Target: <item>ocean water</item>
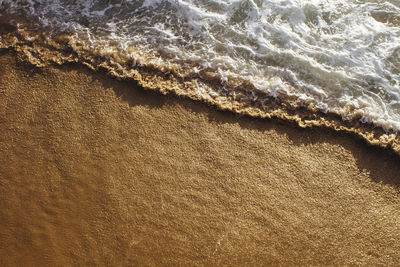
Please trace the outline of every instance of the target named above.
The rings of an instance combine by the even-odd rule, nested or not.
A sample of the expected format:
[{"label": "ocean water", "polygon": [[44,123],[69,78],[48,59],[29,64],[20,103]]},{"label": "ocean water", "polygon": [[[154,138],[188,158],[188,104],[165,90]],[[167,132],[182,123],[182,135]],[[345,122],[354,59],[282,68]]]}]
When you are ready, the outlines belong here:
[{"label": "ocean water", "polygon": [[[15,27],[17,34],[0,39],[2,46],[18,45],[25,48],[30,58],[43,63],[46,59],[58,57],[65,61],[81,61],[95,68],[103,67],[115,75],[137,80],[143,87],[159,90],[163,92],[171,91],[239,112],[244,109],[258,110],[260,114],[278,110],[307,110],[315,114],[336,114],[344,121],[355,125],[370,124],[396,136],[400,129],[400,0],[381,1],[351,0],[292,0],[102,0],[0,0],[0,19]],[[318,120],[318,115],[311,117]]]}]

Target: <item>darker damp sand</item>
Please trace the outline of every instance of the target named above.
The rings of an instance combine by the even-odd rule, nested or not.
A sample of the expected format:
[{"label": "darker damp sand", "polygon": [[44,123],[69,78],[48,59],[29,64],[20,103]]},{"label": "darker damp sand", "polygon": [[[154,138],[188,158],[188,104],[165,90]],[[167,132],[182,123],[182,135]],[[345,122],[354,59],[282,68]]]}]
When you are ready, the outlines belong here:
[{"label": "darker damp sand", "polygon": [[400,260],[400,166],[398,157],[384,150],[368,146],[362,141],[352,136],[321,129],[303,129],[273,120],[257,120],[219,111],[207,105],[169,95],[165,96],[136,87],[130,82],[119,81],[77,65],[36,68],[17,61],[15,55],[3,49],[0,58],[0,239],[0,265],[19,265],[320,265],[396,265]]}]

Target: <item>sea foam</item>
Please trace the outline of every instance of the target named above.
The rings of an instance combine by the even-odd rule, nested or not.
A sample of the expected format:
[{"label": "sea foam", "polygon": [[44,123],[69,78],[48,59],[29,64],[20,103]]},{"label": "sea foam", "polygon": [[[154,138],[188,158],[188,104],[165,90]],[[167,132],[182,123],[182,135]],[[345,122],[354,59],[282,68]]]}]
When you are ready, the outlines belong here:
[{"label": "sea foam", "polygon": [[[90,64],[95,65],[109,61],[108,66],[118,67],[120,76],[129,75],[135,79],[146,77],[143,86],[155,87],[172,86],[180,94],[207,101],[223,98],[236,103],[246,102],[246,107],[253,105],[262,111],[271,103],[270,99],[276,100],[276,105],[295,110],[300,108],[323,114],[335,114],[346,122],[371,124],[395,135],[400,131],[400,2],[395,0],[382,2],[378,1],[322,0],[299,1],[257,0],[216,1],[212,0],[183,0],[105,1],[61,0],[43,1],[37,0],[1,0],[0,5],[0,16],[15,16],[9,22],[25,33],[40,30],[50,39],[61,34],[69,35],[69,48],[79,55],[96,54],[96,60],[91,60]],[[16,18],[25,17],[24,23]],[[151,79],[152,73],[159,78]],[[170,76],[173,82],[167,81]]]}]

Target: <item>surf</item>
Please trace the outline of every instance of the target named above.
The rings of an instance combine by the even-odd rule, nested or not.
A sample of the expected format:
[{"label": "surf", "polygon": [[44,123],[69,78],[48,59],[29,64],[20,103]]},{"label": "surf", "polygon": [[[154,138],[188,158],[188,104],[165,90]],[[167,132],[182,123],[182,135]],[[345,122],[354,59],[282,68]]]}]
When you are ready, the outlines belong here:
[{"label": "surf", "polygon": [[334,1],[314,0],[310,1],[244,0],[231,1],[193,0],[99,1],[25,1],[14,1],[2,0],[0,4],[0,19],[17,29],[12,33],[2,33],[1,46],[16,49],[25,55],[28,61],[38,66],[52,63],[79,62],[93,69],[105,69],[114,76],[123,79],[132,79],[144,88],[166,93],[170,92],[204,102],[241,114],[264,118],[277,118],[296,122],[300,127],[322,126],[355,133],[372,143],[398,148],[397,136],[400,130],[400,3],[396,1],[354,1],[344,0]]}]

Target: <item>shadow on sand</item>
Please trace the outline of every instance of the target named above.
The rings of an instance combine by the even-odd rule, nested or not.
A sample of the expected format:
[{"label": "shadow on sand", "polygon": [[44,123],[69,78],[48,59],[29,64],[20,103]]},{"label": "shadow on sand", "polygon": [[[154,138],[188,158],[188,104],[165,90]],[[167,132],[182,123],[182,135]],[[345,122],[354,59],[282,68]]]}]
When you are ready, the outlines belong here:
[{"label": "shadow on sand", "polygon": [[199,102],[173,95],[163,95],[157,92],[146,90],[140,87],[132,81],[116,81],[119,83],[124,83],[124,86],[112,86],[109,79],[105,79],[100,76],[96,76],[99,81],[113,88],[114,92],[131,106],[144,105],[153,108],[161,108],[167,104],[179,104],[193,112],[206,114],[209,120],[218,123],[239,123],[241,127],[252,130],[263,131],[274,130],[281,134],[287,135],[293,144],[297,146],[305,146],[318,143],[326,143],[334,145],[339,145],[351,152],[355,159],[360,172],[365,171],[369,173],[374,182],[388,184],[396,187],[400,187],[400,156],[396,154],[391,150],[369,145],[363,140],[355,135],[337,132],[331,129],[323,128],[309,128],[303,129],[292,123],[284,121],[263,119],[258,119],[245,116],[240,116],[228,111],[223,111],[219,110],[215,107]]}]

